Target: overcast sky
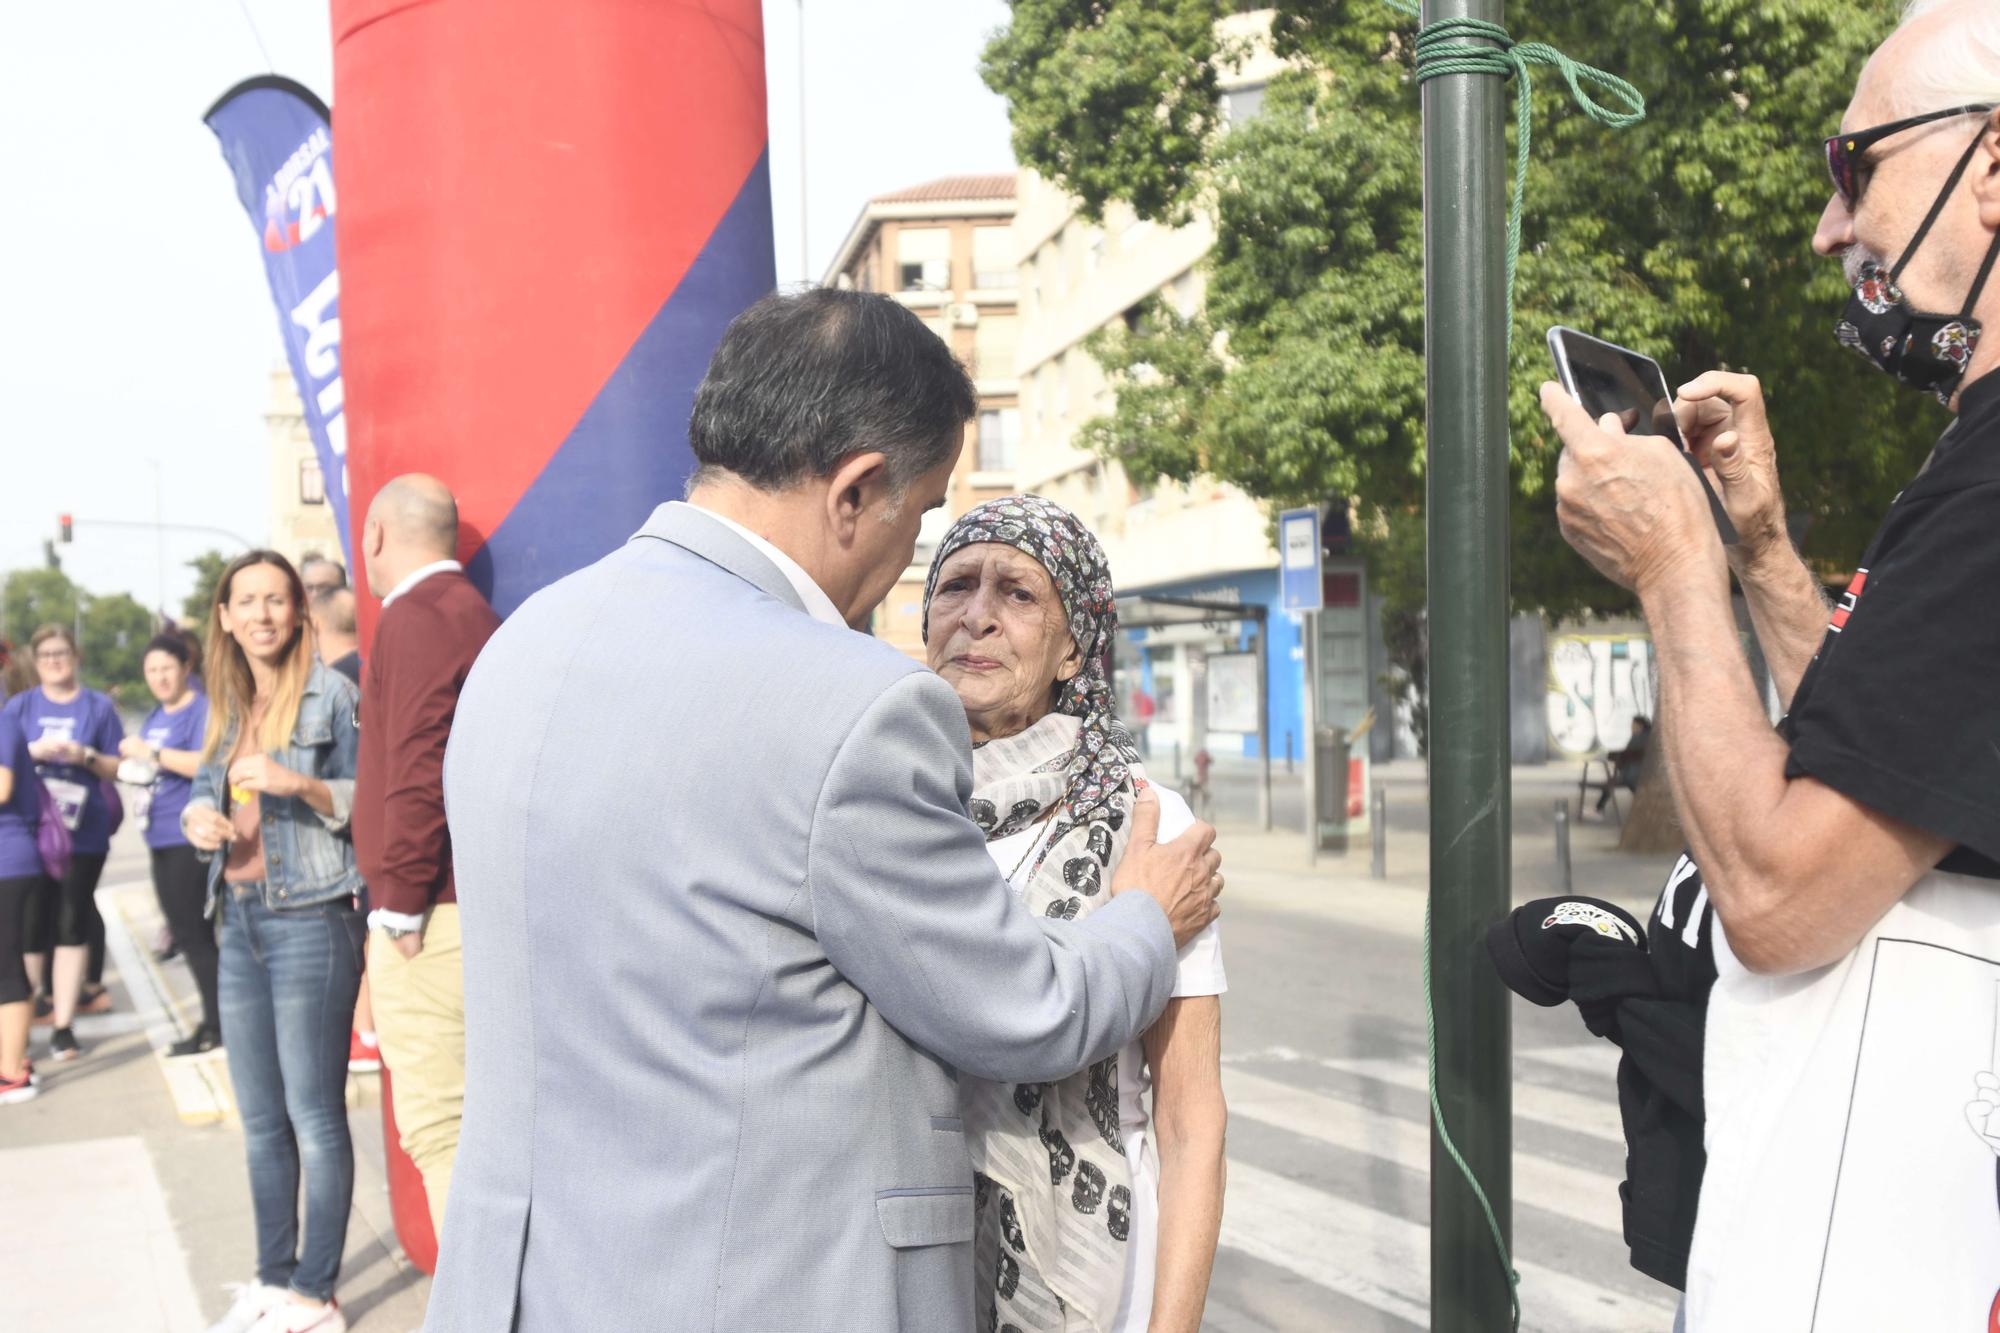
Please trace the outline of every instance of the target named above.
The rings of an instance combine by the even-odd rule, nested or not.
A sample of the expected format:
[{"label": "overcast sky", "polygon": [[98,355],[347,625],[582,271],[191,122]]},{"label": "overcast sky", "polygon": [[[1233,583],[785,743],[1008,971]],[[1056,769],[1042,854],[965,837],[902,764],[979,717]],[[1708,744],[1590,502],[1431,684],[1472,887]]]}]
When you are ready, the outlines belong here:
[{"label": "overcast sky", "polygon": [[[239,79],[274,69],[331,98],[332,61],[325,0],[101,0],[88,4],[9,5],[0,25],[0,390],[0,571],[36,564],[62,510],[84,519],[153,520],[156,475],[167,521],[224,528],[256,543],[268,537],[268,372],[284,358],[257,242],[201,113]],[[810,271],[800,274],[796,0],[765,0],[775,246],[780,281],[820,276],[867,197],[948,174],[1010,169],[1004,104],[979,82],[975,64],[986,35],[1006,19],[1002,0],[805,0]],[[154,532],[84,525],[63,553],[66,571],[93,592],[129,591],[150,607],[158,598],[160,568]],[[181,562],[223,539],[169,533],[165,593],[174,609],[190,585]]]}]

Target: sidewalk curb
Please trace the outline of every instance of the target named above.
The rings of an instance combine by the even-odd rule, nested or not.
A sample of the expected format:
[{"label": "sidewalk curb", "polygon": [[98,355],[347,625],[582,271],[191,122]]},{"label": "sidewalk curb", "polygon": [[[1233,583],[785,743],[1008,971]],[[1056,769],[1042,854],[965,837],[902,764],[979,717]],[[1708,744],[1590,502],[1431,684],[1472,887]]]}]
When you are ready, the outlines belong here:
[{"label": "sidewalk curb", "polygon": [[192,1125],[236,1120],[233,1096],[222,1060],[216,1054],[169,1060],[164,1053],[172,1042],[184,1036],[169,983],[149,951],[136,939],[132,923],[120,901],[120,891],[144,885],[147,881],[128,881],[99,887],[96,895],[99,908],[107,923],[106,945],[146,1030],[153,1053],[181,1121]]}]

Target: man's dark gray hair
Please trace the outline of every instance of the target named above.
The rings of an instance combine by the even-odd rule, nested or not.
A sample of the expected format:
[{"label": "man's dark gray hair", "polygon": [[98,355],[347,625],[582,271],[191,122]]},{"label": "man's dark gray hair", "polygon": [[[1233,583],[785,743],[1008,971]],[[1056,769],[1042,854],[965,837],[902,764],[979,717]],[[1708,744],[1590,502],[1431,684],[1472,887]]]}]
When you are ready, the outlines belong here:
[{"label": "man's dark gray hair", "polygon": [[689,488],[724,471],[769,492],[833,473],[845,457],[877,450],[887,456],[890,484],[898,490],[951,457],[978,405],[971,379],[943,341],[904,306],[887,296],[827,288],[767,295],[735,319],[725,333],[696,394],[689,426],[690,443],[699,465]]}]

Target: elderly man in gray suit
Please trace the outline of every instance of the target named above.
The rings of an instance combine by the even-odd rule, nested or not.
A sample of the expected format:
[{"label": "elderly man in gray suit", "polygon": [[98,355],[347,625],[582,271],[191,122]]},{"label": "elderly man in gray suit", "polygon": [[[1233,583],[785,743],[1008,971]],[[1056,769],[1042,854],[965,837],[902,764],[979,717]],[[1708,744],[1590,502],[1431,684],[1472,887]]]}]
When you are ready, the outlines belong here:
[{"label": "elderly man in gray suit", "polygon": [[461,899],[467,1026],[464,1126],[427,1328],[437,1331],[884,1330],[968,1333],[987,1299],[972,1292],[973,1181],[958,1113],[956,1070],[1008,1083],[1054,1080],[1109,1056],[1147,1029],[1170,997],[1178,945],[1214,919],[1221,880],[1208,826],[1157,844],[1158,801],[1141,799],[1110,903],[1080,923],[1031,918],[1008,891],[965,809],[972,783],[968,723],[951,688],[885,644],[855,632],[909,564],[923,511],[942,505],[976,398],[965,372],[916,316],[884,297],[819,289],[766,298],[731,325],[697,393],[689,433],[700,466],[686,503],[663,504],[626,547],[531,598],[492,639],[464,688],[445,766],[446,795]]}]

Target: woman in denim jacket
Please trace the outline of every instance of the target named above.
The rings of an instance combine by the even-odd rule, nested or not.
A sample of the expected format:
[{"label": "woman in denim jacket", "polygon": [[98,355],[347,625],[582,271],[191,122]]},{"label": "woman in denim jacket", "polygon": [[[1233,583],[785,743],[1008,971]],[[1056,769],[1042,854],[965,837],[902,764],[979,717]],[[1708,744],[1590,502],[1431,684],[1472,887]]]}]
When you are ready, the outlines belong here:
[{"label": "woman in denim jacket", "polygon": [[[316,662],[299,576],[283,555],[255,550],[233,561],[220,578],[209,622],[205,666],[211,706],[201,762],[181,825],[190,842],[209,859],[209,905],[220,926],[219,999],[229,1070],[244,1129],[257,1235],[257,1273],[211,1333],[343,1333],[347,1324],[332,1298],[353,1192],[354,1168],[344,1095],[349,1024],[362,971],[364,926],[356,898],[362,889],[347,832],[358,742],[355,687]],[[297,1220],[301,1175],[305,1196],[303,1236]]]}]

